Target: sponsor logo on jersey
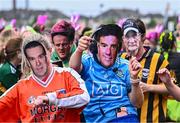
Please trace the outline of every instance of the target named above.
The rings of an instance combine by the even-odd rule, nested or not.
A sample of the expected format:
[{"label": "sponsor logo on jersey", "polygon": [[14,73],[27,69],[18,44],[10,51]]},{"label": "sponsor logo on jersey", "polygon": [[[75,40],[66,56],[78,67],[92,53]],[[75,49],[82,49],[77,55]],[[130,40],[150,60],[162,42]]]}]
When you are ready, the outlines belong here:
[{"label": "sponsor logo on jersey", "polygon": [[122,93],[123,89],[121,85],[126,84],[118,81],[101,82],[97,81],[93,81],[92,92],[92,96],[101,97],[116,97],[121,98],[123,93],[123,91]]},{"label": "sponsor logo on jersey", "polygon": [[123,72],[120,70],[119,69],[116,73],[118,77],[119,76],[121,78],[125,77],[124,76]]},{"label": "sponsor logo on jersey", "polygon": [[34,96],[30,96],[28,99],[28,104],[30,104],[30,105],[34,104],[35,98]]},{"label": "sponsor logo on jersey", "polygon": [[149,69],[145,68],[142,70],[142,78],[148,78],[149,73]]}]

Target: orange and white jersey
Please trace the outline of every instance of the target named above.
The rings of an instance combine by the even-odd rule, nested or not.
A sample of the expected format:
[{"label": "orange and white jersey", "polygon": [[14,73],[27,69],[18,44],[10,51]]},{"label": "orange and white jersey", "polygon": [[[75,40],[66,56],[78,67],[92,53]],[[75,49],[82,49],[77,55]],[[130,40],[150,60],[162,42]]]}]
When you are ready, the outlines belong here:
[{"label": "orange and white jersey", "polygon": [[[79,115],[83,108],[81,107],[88,103],[90,99],[84,82],[81,78],[79,74],[72,69],[70,68],[62,68],[54,67],[49,76],[46,80],[45,82],[40,80],[34,75],[33,75],[26,79],[21,80],[4,94],[2,96],[0,99],[0,110],[1,114],[0,117],[0,121],[19,121],[19,120],[23,122],[79,122],[80,120],[80,115]],[[47,95],[49,98],[50,104],[37,106],[34,106],[34,99],[40,95]],[[10,116],[9,112],[11,112]]]}]

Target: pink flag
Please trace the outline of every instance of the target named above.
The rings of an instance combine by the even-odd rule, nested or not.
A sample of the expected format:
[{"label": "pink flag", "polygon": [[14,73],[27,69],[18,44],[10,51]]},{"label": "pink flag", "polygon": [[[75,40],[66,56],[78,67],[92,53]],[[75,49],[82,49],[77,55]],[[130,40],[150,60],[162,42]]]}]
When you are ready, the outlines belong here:
[{"label": "pink flag", "polygon": [[16,28],[16,19],[12,19],[10,23],[10,24],[12,28]]},{"label": "pink flag", "polygon": [[71,20],[70,20],[72,25],[76,31],[80,29],[81,27],[79,23],[78,22],[79,18],[80,20],[80,15],[78,14],[74,14],[71,16]]},{"label": "pink flag", "polygon": [[46,15],[38,15],[36,23],[40,25],[45,25],[48,18],[48,16]]},{"label": "pink flag", "polygon": [[158,24],[155,28],[155,32],[157,33],[158,37],[159,37],[162,32],[163,32],[164,28],[162,24]]},{"label": "pink flag", "polygon": [[4,28],[6,24],[6,22],[2,17],[0,20],[0,30]]}]

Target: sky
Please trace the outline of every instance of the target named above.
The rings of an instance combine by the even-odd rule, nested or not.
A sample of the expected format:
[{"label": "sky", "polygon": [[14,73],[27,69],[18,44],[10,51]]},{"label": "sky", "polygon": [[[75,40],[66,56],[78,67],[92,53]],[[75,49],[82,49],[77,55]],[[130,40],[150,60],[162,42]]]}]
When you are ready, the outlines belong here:
[{"label": "sky", "polygon": [[[138,9],[142,14],[153,13],[158,13],[165,14],[165,9],[168,2],[170,6],[168,14],[170,14],[170,15],[175,13],[178,15],[180,15],[180,0],[28,0],[29,2],[29,8],[32,9],[44,10],[49,9],[53,9],[58,10],[70,16],[70,15],[75,14],[79,14],[87,16],[96,16],[103,12],[104,12],[110,9],[130,9],[134,10]],[[12,8],[12,0],[0,0],[0,11],[3,10],[8,10]],[[17,2],[17,8],[25,8],[25,1],[27,0],[16,0]]]}]

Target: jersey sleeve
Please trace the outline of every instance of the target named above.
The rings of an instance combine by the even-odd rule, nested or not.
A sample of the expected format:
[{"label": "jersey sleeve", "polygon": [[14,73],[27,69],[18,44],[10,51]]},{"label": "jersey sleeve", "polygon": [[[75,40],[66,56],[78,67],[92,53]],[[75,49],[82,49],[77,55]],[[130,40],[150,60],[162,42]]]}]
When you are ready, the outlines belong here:
[{"label": "jersey sleeve", "polygon": [[125,80],[127,84],[126,87],[127,85],[127,92],[129,93],[131,91],[131,87],[130,74],[129,67],[127,65],[126,78]]},{"label": "jersey sleeve", "polygon": [[65,93],[64,93],[57,91],[52,93],[48,93],[47,95],[49,99],[49,103],[57,105],[61,107],[72,108],[76,108],[81,107],[85,105],[89,102],[90,98],[86,88],[85,85],[84,80],[82,80],[80,76],[77,72],[70,68],[68,68],[69,70],[69,72],[67,72],[66,79],[66,83],[68,83],[68,87],[70,90],[69,92]]},{"label": "jersey sleeve", "polygon": [[0,123],[1,121],[6,122],[17,122],[19,118],[18,115],[18,106],[19,106],[17,94],[18,92],[17,86],[13,86],[5,92],[0,98],[0,113],[1,111],[0,119]]},{"label": "jersey sleeve", "polygon": [[87,72],[88,74],[87,70],[88,72],[91,65],[90,60],[90,55],[86,54],[83,54],[82,58],[81,62],[82,61],[83,68],[80,74],[84,76],[86,76]]}]

